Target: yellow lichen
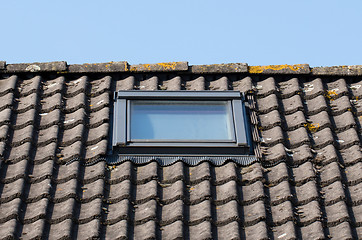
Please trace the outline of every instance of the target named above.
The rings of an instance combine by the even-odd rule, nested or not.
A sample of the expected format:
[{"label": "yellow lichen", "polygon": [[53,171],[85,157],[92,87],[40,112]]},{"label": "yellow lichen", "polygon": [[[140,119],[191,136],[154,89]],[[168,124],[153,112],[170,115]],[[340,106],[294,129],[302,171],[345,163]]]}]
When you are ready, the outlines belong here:
[{"label": "yellow lichen", "polygon": [[149,70],[151,69],[150,64],[139,64],[141,65],[131,66],[130,71],[134,71],[145,70]]},{"label": "yellow lichen", "polygon": [[325,97],[328,98],[330,100],[334,100],[338,95],[336,91],[334,90],[328,90],[327,92],[326,90]]},{"label": "yellow lichen", "polygon": [[315,133],[319,128],[320,127],[319,123],[314,123],[316,124],[310,123],[305,123],[304,125],[311,133]]},{"label": "yellow lichen", "polygon": [[175,70],[177,66],[178,63],[176,62],[167,62],[169,63],[165,63],[147,64],[143,64],[132,66],[131,67],[129,71],[142,71],[146,70],[150,71],[158,68],[155,66],[160,66],[162,71],[167,70]]},{"label": "yellow lichen", "polygon": [[249,66],[249,70],[248,68],[249,73],[256,73],[254,74],[262,73],[266,70],[270,70],[277,71],[285,69],[289,69],[293,71],[297,71],[302,68],[303,68],[303,66],[302,64],[290,65],[287,64],[283,65],[276,65],[258,66]]},{"label": "yellow lichen", "polygon": [[166,63],[158,63],[156,64],[164,68],[164,70],[175,70],[177,65],[177,63],[175,62],[170,62]]}]

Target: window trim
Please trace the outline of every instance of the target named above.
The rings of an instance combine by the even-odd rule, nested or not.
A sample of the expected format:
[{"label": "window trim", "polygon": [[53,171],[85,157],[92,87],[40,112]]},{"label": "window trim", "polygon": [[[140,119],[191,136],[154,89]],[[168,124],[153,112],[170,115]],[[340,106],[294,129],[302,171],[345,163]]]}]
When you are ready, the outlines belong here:
[{"label": "window trim", "polygon": [[[250,124],[246,116],[246,112],[244,104],[244,96],[241,92],[235,91],[147,91],[131,90],[129,91],[119,91],[114,93],[114,103],[112,147],[120,149],[125,153],[140,152],[147,151],[150,147],[160,149],[160,152],[180,152],[185,148],[192,148],[191,152],[196,153],[198,148],[200,148],[200,153],[205,154],[204,152],[216,147],[222,152],[236,154],[239,152],[246,154],[251,153],[252,145],[250,134]],[[207,100],[214,101],[223,100],[230,101],[233,126],[234,141],[207,141],[203,140],[187,141],[155,141],[133,142],[129,141],[130,137],[129,131],[130,127],[129,122],[130,112],[129,108],[131,100]]]}]

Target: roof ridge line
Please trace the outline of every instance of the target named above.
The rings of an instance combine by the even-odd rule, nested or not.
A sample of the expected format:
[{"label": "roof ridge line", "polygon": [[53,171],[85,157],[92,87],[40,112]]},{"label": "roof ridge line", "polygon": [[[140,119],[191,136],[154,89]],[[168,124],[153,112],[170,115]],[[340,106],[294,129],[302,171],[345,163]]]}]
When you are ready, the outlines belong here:
[{"label": "roof ridge line", "polygon": [[266,74],[272,75],[273,74],[309,75],[344,76],[362,76],[362,65],[337,66],[321,67],[310,67],[309,64],[279,65],[250,66],[246,63],[227,63],[203,65],[189,65],[186,61],[131,65],[126,61],[120,61],[100,63],[69,64],[65,61],[44,62],[24,63],[6,64],[6,61],[0,61],[0,72],[11,73],[42,72],[55,72],[59,74],[74,73],[100,73],[123,72],[145,73],[150,72],[185,72],[197,74],[236,73],[257,74],[255,75]]}]

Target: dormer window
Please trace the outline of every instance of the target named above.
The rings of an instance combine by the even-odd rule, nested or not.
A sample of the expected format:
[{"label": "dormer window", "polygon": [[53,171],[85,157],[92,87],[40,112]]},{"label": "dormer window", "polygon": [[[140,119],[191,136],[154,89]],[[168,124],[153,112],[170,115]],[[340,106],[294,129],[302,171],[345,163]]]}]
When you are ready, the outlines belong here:
[{"label": "dormer window", "polygon": [[120,154],[153,155],[173,155],[184,156],[201,154],[205,156],[240,155],[252,155],[252,146],[249,125],[243,101],[243,96],[240,92],[232,91],[213,92],[209,91],[117,91],[115,95],[113,126],[113,149]]}]

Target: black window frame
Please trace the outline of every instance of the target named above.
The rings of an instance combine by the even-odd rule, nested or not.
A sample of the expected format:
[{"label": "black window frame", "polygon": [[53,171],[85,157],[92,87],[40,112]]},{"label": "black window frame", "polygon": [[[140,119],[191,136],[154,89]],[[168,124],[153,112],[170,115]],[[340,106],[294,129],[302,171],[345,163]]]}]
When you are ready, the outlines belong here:
[{"label": "black window frame", "polygon": [[[209,156],[230,155],[249,155],[253,154],[253,150],[250,129],[250,124],[248,114],[245,107],[245,98],[244,94],[238,91],[161,91],[122,90],[114,93],[112,144],[113,151],[124,154],[150,155],[161,155],[165,154],[170,155],[205,155]],[[227,101],[230,103],[233,123],[233,131],[235,136],[234,141],[206,141],[198,140],[190,141],[147,141],[138,141],[134,142],[130,141],[130,136],[129,132],[130,126],[130,102],[133,100],[168,100]]]}]

